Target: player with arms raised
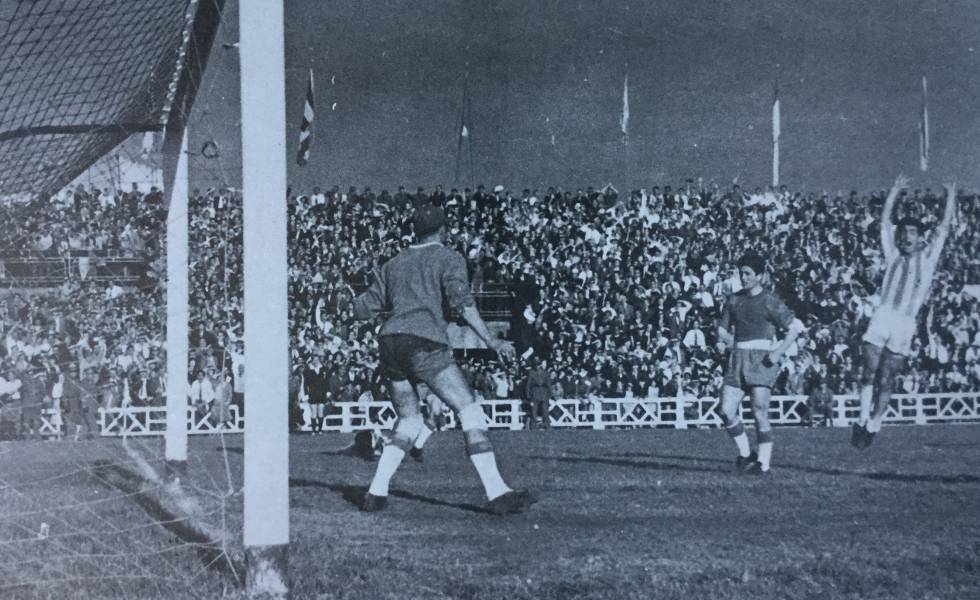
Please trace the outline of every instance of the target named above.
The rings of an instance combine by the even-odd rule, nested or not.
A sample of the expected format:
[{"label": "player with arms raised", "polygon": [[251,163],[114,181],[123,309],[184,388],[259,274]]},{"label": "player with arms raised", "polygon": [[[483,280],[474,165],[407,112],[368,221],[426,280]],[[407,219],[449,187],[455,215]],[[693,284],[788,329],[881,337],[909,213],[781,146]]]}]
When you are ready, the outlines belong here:
[{"label": "player with arms raised", "polygon": [[[773,442],[772,428],[768,418],[771,388],[777,377],[781,358],[804,329],[804,325],[774,293],[764,288],[762,282],[765,271],[765,259],[757,254],[747,253],[737,263],[743,289],[729,298],[723,310],[718,329],[718,340],[723,346],[732,347],[727,365],[721,399],[722,418],[728,433],[737,445],[736,468],[740,473],[769,474]],[[740,416],[741,402],[746,393],[750,394],[757,435],[757,454],[750,452],[750,443]],[[775,343],[777,329],[787,332],[781,342]]]},{"label": "player with arms raised", "polygon": [[441,207],[423,206],[416,211],[413,220],[417,241],[383,266],[368,289],[354,300],[355,318],[371,319],[383,312],[390,312],[381,329],[379,337],[381,373],[387,380],[398,419],[390,443],[386,445],[379,459],[375,475],[360,510],[371,512],[383,509],[386,504],[390,481],[406,453],[410,452],[424,427],[416,385],[422,382],[456,413],[462,426],[468,454],[484,486],[491,512],[498,514],[518,513],[528,508],[535,500],[528,492],[512,490],[501,477],[487,432],[485,415],[451,355],[447,333],[446,312],[462,318],[492,351],[508,356],[514,353],[512,344],[493,336],[480,316],[470,289],[465,261],[461,255],[444,247],[441,242],[445,227],[445,215]]},{"label": "player with arms raised", "polygon": [[916,330],[916,316],[926,301],[945,241],[948,236],[956,210],[955,184],[946,185],[946,203],[942,220],[936,228],[931,240],[925,240],[923,224],[915,218],[907,217],[892,225],[892,215],[898,195],[910,182],[905,176],[899,175],[885,201],[880,232],[885,268],[884,278],[879,293],[879,301],[863,339],[863,366],[860,395],[861,411],[858,423],[853,426],[851,444],[860,450],[869,447],[881,427],[883,417],[889,405],[896,376],[905,368],[906,359],[911,353],[912,340]]}]

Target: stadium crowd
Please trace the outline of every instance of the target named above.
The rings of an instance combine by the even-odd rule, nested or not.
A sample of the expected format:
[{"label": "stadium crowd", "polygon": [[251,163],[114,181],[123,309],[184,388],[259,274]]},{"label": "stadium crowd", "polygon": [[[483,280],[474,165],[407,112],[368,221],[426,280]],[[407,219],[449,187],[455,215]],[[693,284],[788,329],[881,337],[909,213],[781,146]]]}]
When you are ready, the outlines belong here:
[{"label": "stadium crowd", "polygon": [[[445,206],[449,219],[449,243],[466,257],[476,291],[502,285],[513,291],[515,309],[509,325],[521,358],[505,365],[473,350],[463,362],[475,388],[484,398],[521,398],[540,403],[542,398],[647,397],[685,395],[716,396],[724,362],[716,343],[715,326],[724,297],[740,288],[733,262],[746,248],[769,257],[774,287],[809,328],[786,360],[775,393],[850,393],[856,389],[861,337],[881,272],[878,226],[884,193],[819,195],[776,190],[705,189],[689,181],[678,189],[656,187],[620,196],[613,188],[510,192],[505,189],[386,191],[350,188],[289,195],[289,269],[292,400],[372,402],[386,394],[377,375],[376,324],[354,322],[351,302],[378,266],[412,242],[411,214],[423,202]],[[37,405],[158,404],[163,384],[163,291],[157,280],[132,290],[107,281],[69,280],[59,291],[3,296],[0,393],[40,396]],[[194,191],[190,200],[191,359],[192,403],[218,423],[226,419],[229,405],[243,406],[241,196],[229,189]],[[0,249],[18,256],[72,253],[141,256],[153,263],[162,255],[162,197],[159,192],[91,193],[82,188],[67,191],[52,201],[0,206]],[[959,215],[917,336],[914,360],[899,392],[980,391],[980,310],[978,240],[980,205],[975,196],[960,196]],[[930,190],[912,192],[898,208],[934,223],[943,204]],[[4,410],[34,403],[22,398]]]}]

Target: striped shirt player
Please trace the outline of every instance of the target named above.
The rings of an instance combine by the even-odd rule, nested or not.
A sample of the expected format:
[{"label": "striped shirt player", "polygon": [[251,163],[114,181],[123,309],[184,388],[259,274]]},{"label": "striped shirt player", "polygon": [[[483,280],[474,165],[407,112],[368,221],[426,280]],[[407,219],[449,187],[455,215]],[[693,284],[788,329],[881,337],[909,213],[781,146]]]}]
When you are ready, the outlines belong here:
[{"label": "striped shirt player", "polygon": [[880,230],[885,269],[877,304],[864,336],[863,367],[860,395],[861,410],[859,419],[852,431],[851,444],[860,450],[870,446],[874,436],[880,429],[884,415],[889,405],[895,378],[904,367],[906,358],[912,354],[912,342],[916,329],[916,317],[927,300],[944,244],[949,234],[956,207],[955,185],[947,185],[947,196],[943,217],[930,239],[923,237],[922,224],[914,218],[904,218],[893,225],[891,218],[899,192],[908,185],[908,180],[900,175],[886,198]]},{"label": "striped shirt player", "polygon": [[[879,294],[879,300],[863,340],[874,345],[904,356],[910,355],[912,339],[916,328],[916,316],[926,302],[949,229],[955,207],[947,206],[943,219],[930,241],[921,240],[921,225],[913,219],[902,219],[896,227],[891,222],[891,213],[894,207],[895,195],[889,194],[882,217],[881,234],[881,245],[886,267]],[[896,243],[896,228],[902,234],[902,239]]]}]

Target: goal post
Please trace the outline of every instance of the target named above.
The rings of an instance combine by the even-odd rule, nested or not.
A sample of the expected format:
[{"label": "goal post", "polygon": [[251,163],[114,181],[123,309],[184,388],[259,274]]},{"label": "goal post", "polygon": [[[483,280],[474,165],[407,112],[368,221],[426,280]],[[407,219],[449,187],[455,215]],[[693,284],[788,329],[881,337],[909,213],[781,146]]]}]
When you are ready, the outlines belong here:
[{"label": "goal post", "polygon": [[288,406],[287,245],[284,0],[240,0],[240,60],[241,64],[243,199],[245,381],[244,484],[244,512],[243,535],[247,562],[246,583],[250,596],[283,597],[289,595],[287,574],[289,529],[288,474]]}]

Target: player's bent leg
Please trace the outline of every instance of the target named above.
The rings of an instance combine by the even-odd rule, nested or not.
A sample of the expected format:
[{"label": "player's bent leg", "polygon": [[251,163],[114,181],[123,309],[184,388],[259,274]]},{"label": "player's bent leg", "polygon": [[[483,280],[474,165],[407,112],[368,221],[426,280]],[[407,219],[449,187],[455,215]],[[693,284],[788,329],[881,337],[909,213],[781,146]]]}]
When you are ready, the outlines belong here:
[{"label": "player's bent leg", "polygon": [[751,456],[750,445],[740,415],[740,407],[744,392],[739,388],[727,385],[722,388],[721,409],[721,415],[726,431],[735,443],[738,449],[738,456],[736,460],[736,469],[740,472],[744,471],[755,459]]},{"label": "player's bent leg", "polygon": [[[867,425],[867,430],[871,435],[876,434],[880,430],[884,416],[888,409],[897,376],[905,369],[906,357],[887,348],[882,353],[878,374],[875,384],[877,393],[876,402],[872,416]],[[870,436],[866,444],[870,445],[871,441]]]},{"label": "player's bent leg", "polygon": [[870,418],[874,396],[874,386],[880,366],[883,346],[865,341],[862,347],[862,364],[860,398],[861,413],[859,419],[859,424],[865,425]]},{"label": "player's bent leg", "polygon": [[492,445],[487,435],[487,426],[485,414],[481,406],[476,402],[473,394],[456,365],[450,365],[426,382],[439,398],[454,410],[458,417],[463,431],[468,455],[480,478],[490,505],[490,510],[496,514],[520,512],[527,508],[534,500],[527,492],[512,490],[504,481],[499,472]]},{"label": "player's bent leg", "polygon": [[411,447],[422,425],[422,420],[417,396],[411,383],[406,380],[390,382],[392,401],[399,418],[392,435],[392,442],[386,445],[379,459],[375,475],[360,509],[367,511],[375,511],[383,508],[388,495],[390,482],[406,453]]},{"label": "player's bent leg", "polygon": [[768,414],[770,404],[771,390],[767,387],[756,386],[750,390],[754,418],[756,425],[758,456],[758,472],[765,473],[769,471],[773,445],[772,428]]},{"label": "player's bent leg", "polygon": [[877,338],[870,339],[866,334],[862,348],[862,365],[859,394],[860,414],[857,422],[853,425],[850,442],[853,447],[861,449],[867,448],[870,443],[870,436],[867,429],[873,407],[875,394],[875,383],[880,368],[883,345],[879,345]]}]

